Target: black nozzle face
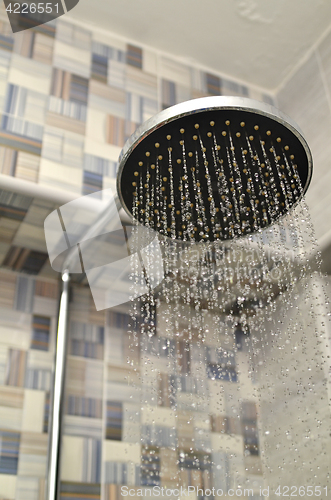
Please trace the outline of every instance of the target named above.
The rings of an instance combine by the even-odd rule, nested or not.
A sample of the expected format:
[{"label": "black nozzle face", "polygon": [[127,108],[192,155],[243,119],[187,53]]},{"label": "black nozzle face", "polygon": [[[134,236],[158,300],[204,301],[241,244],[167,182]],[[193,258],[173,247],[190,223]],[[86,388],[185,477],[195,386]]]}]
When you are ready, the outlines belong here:
[{"label": "black nozzle face", "polygon": [[139,222],[171,238],[186,241],[204,241],[227,240],[253,233],[271,224],[284,215],[300,200],[308,186],[311,175],[311,158],[304,140],[283,120],[278,121],[257,111],[233,108],[203,109],[175,117],[145,133],[136,142],[129,153],[121,162],[118,177],[118,188],[124,208]]}]

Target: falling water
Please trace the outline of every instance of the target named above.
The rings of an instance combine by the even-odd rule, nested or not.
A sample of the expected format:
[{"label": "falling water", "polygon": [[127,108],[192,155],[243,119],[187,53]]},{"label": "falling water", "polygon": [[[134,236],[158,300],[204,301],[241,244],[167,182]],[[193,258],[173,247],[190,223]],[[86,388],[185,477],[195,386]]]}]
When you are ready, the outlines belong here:
[{"label": "falling water", "polygon": [[[327,389],[325,385],[325,324],[315,313],[325,300],[319,284],[318,273],[320,264],[308,208],[302,199],[303,189],[295,156],[280,136],[275,137],[269,129],[261,131],[257,124],[250,130],[242,120],[234,132],[228,119],[220,129],[212,120],[203,134],[199,123],[195,123],[193,133],[179,128],[176,145],[170,133],[165,136],[166,147],[162,149],[158,141],[140,159],[132,173],[132,212],[134,220],[133,242],[141,224],[157,232],[162,248],[164,278],[159,286],[132,302],[130,332],[131,351],[140,350],[140,366],[134,357],[128,360],[135,372],[141,388],[140,413],[142,454],[141,486],[163,485],[168,488],[185,488],[193,484],[204,490],[214,487],[222,490],[252,488],[256,498],[264,498],[262,490],[269,487],[269,498],[276,498],[277,486],[327,486],[329,480],[327,464]],[[135,296],[142,281],[138,252],[132,255],[132,289]],[[295,472],[299,467],[303,472],[298,477]],[[153,250],[148,257],[153,261]]]}]

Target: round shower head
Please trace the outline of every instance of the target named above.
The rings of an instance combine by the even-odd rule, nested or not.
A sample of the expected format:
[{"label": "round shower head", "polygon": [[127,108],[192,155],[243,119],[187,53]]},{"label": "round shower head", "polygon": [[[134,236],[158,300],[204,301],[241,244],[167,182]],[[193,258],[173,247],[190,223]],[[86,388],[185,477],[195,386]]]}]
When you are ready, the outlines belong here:
[{"label": "round shower head", "polygon": [[252,233],[273,223],[296,205],[308,188],[312,173],[312,159],[310,150],[296,124],[271,105],[246,98],[217,96],[192,100],[166,109],[145,122],[127,141],[120,155],[117,183],[118,194],[124,209],[133,219],[173,239],[199,242],[231,239]]}]

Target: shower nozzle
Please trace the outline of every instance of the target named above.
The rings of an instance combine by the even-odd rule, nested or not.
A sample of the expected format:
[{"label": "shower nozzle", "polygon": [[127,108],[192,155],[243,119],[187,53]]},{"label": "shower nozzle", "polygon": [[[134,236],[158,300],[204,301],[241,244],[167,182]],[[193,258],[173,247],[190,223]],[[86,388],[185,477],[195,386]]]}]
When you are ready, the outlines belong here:
[{"label": "shower nozzle", "polygon": [[126,143],[121,153],[117,178],[117,189],[124,210],[135,220],[173,239],[198,242],[203,241],[227,240],[253,233],[273,223],[296,205],[307,190],[312,174],[312,158],[310,150],[297,125],[273,106],[247,98],[222,96],[202,98],[185,102],[166,109],[153,117],[139,127]]}]

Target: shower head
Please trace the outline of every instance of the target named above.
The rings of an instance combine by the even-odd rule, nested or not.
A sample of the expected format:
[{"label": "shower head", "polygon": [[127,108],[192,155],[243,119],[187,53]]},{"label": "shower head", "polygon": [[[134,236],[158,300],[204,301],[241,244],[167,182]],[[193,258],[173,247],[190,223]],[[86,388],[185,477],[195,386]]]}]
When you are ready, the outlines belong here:
[{"label": "shower head", "polygon": [[312,174],[312,158],[310,150],[297,125],[271,105],[246,98],[216,96],[187,101],[164,110],[141,125],[125,144],[120,156],[117,180],[118,193],[124,210],[136,221],[176,240],[199,242],[204,241],[227,240],[253,233],[272,224],[296,205],[307,190]]}]

